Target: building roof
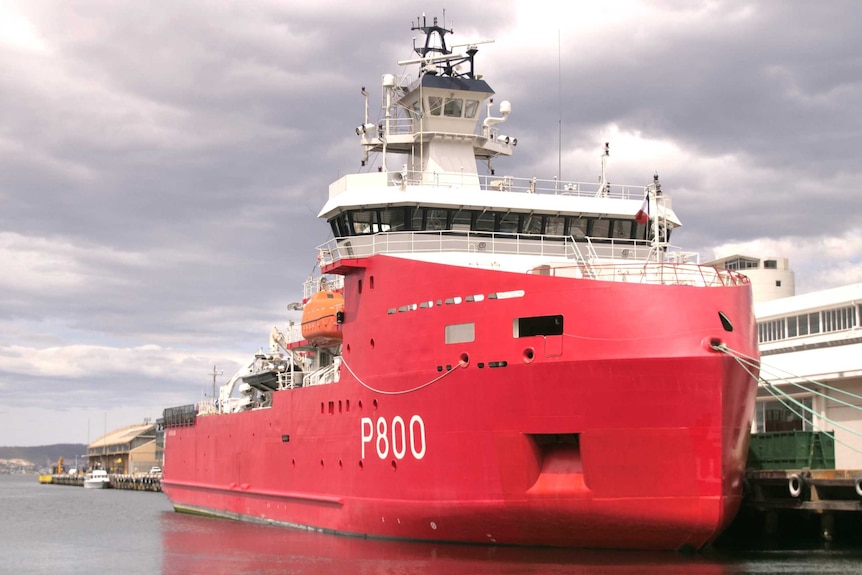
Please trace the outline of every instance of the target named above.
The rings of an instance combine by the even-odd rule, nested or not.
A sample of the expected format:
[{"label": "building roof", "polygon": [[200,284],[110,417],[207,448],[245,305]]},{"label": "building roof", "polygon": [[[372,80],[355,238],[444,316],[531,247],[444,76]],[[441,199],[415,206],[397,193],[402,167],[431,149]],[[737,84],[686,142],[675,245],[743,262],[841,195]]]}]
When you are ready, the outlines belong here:
[{"label": "building roof", "polygon": [[89,444],[88,448],[94,448],[106,446],[127,444],[139,436],[154,430],[156,424],[150,423],[144,423],[127,426],[113,431],[97,439],[93,442]]},{"label": "building roof", "polygon": [[845,286],[813,292],[805,294],[775,299],[755,304],[755,315],[758,320],[809,310],[813,310],[832,307],[854,303],[862,303],[862,282]]}]

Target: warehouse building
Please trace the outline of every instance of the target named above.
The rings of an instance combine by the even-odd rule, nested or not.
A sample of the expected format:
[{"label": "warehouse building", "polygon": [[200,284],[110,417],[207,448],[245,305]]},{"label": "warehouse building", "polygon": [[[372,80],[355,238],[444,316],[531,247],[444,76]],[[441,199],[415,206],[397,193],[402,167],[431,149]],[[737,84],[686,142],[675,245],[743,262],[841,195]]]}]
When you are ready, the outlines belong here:
[{"label": "warehouse building", "polygon": [[161,465],[157,454],[156,429],[156,424],[149,422],[127,426],[108,433],[88,445],[88,459],[90,469],[103,469],[113,474],[147,473],[150,468]]}]

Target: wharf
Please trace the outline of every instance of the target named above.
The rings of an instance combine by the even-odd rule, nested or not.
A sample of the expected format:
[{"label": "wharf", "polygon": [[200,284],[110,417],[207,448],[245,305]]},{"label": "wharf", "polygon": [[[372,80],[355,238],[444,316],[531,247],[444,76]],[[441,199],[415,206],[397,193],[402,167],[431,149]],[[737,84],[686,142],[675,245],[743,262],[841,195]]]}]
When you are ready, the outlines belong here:
[{"label": "wharf", "polygon": [[[110,474],[110,488],[126,490],[161,492],[161,474]],[[83,487],[84,483],[85,475],[81,474],[74,475],[62,474],[54,474],[50,476],[50,481],[43,481],[40,475],[40,483],[46,483],[71,486]]]},{"label": "wharf", "polygon": [[743,540],[750,537],[772,539],[795,539],[820,540],[827,543],[837,540],[855,539],[862,530],[862,470],[811,469],[810,468],[780,470],[750,470],[746,473],[742,506],[738,515],[728,530],[726,538]]}]

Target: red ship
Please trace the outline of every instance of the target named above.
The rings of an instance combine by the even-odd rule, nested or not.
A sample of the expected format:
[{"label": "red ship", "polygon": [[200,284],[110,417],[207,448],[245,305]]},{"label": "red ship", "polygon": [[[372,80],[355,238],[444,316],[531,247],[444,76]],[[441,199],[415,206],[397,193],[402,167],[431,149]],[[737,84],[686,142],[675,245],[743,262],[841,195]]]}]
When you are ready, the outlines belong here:
[{"label": "red ship", "polygon": [[494,115],[491,87],[474,71],[477,44],[447,47],[447,28],[421,20],[412,28],[425,34],[415,59],[398,63],[419,72],[383,75],[381,119],[370,122],[365,88],[365,119],[356,129],[366,171],[333,182],[321,215],[331,224],[334,238],[319,249],[320,275],[305,285],[302,325],[272,332],[269,352],[261,352],[222,387],[218,401],[164,410],[165,460],[162,486],[177,511],[371,537],[471,543],[650,549],[702,548],[730,522],[739,507],[755,390],[754,378],[722,348],[758,357],[749,280],[736,272],[703,266],[669,243],[672,232],[680,223],[656,176],[645,186],[614,186],[605,181],[605,146],[599,185],[496,175],[492,160],[511,155],[518,140],[499,132],[512,107],[503,101]]}]

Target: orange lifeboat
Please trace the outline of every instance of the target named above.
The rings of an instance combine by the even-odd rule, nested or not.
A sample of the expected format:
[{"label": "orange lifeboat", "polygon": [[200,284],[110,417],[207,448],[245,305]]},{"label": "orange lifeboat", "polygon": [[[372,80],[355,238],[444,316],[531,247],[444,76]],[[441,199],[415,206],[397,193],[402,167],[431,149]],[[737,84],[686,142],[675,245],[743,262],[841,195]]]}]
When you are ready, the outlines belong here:
[{"label": "orange lifeboat", "polygon": [[338,314],[343,311],[344,299],[342,293],[326,291],[318,291],[305,304],[301,321],[301,330],[303,338],[315,345],[322,347],[334,346],[340,344],[343,338],[338,320]]}]

